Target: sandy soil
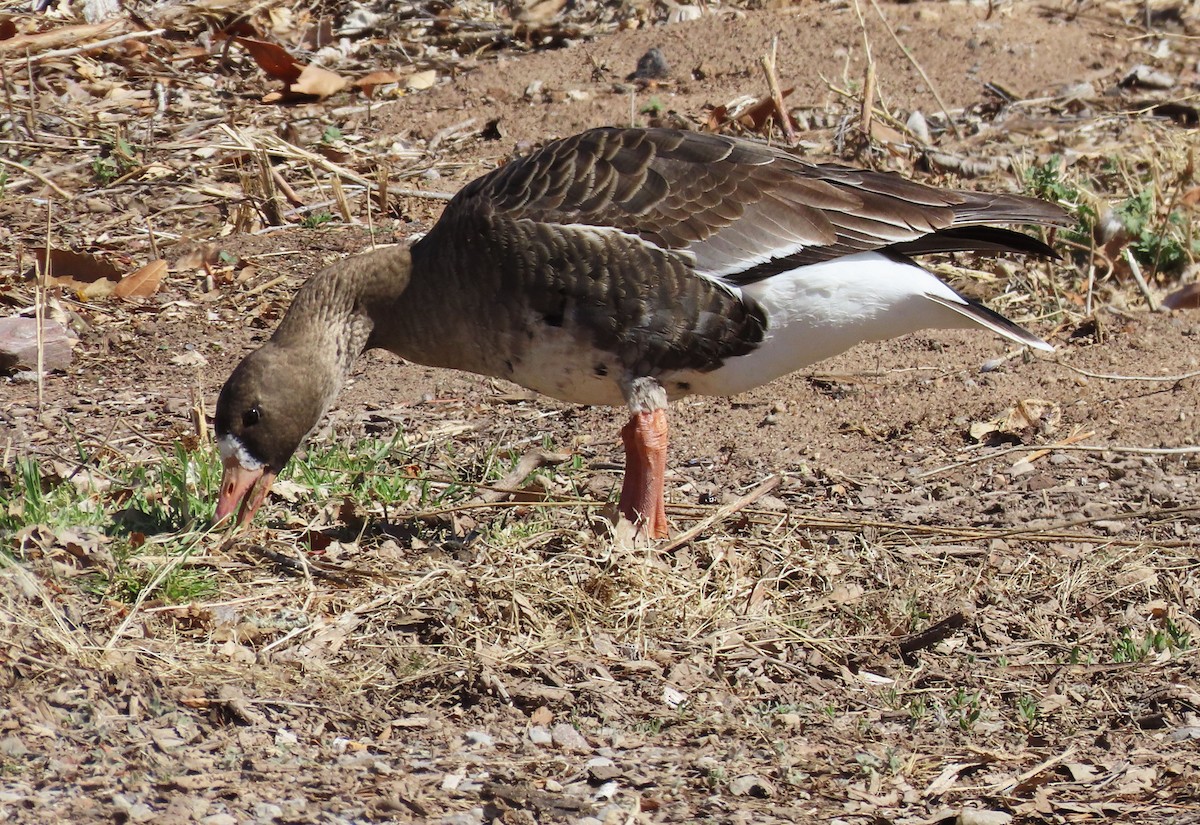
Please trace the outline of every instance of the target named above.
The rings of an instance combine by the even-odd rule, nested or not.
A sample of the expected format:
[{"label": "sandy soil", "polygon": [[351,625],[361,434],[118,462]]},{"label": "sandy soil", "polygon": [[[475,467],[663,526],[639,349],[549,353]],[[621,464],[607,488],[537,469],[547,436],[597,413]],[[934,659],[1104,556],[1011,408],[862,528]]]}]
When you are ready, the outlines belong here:
[{"label": "sandy soil", "polygon": [[[200,604],[129,603],[87,593],[70,541],[106,546],[110,539],[28,529],[12,540],[0,634],[0,820],[22,822],[932,822],[1200,821],[1197,547],[1200,313],[1150,313],[1128,280],[1104,280],[1093,314],[1083,311],[1084,256],[1053,264],[1014,262],[958,282],[1055,343],[1055,355],[1028,357],[983,334],[932,333],[865,347],[735,399],[692,399],[673,408],[668,509],[680,532],[767,481],[772,490],[669,553],[622,549],[591,527],[598,508],[620,486],[620,410],[571,408],[499,382],[368,356],[306,453],[399,433],[424,467],[470,483],[496,453],[546,445],[573,455],[578,468],[542,474],[558,509],[498,508],[416,518],[398,501],[350,517],[317,491],[273,500],[258,531],[229,542],[203,537],[188,562],[219,577],[221,595]],[[777,35],[780,74],[793,104],[815,116],[802,151],[831,156],[837,117],[855,108],[831,88],[860,89],[866,63],[858,18],[840,4],[806,3],[779,10],[719,10],[698,20],[578,37],[568,49],[506,49],[466,59],[453,79],[371,109],[306,103],[285,114],[303,135],[329,124],[432,150],[393,168],[396,185],[449,193],[523,146],[606,122],[704,120],[706,109],[764,89],[758,58]],[[6,382],[0,404],[6,501],[15,507],[14,455],[73,464],[76,444],[155,462],[175,443],[194,444],[193,407],[210,411],[227,371],[269,331],[304,276],[371,243],[363,226],[222,235],[194,230],[170,252],[208,245],[255,267],[253,274],[206,292],[197,277],[174,277],[142,305],[79,305],[87,326],[73,366],[49,379],[41,411],[31,383]],[[880,4],[948,109],[989,110],[983,83],[997,83],[1022,100],[1049,99],[1082,82],[1117,97],[1120,77],[1167,39],[1182,82],[1195,84],[1195,41],[1142,37],[1119,6],[1070,11],[1036,5]],[[1083,124],[1108,123],[1132,148],[1184,127],[1114,119],[1114,106],[1011,108],[952,146],[954,155],[1044,160],[1052,151],[1083,156]],[[867,34],[885,106],[933,116],[942,106],[867,6]],[[401,243],[437,218],[438,200],[397,196],[377,238]],[[650,46],[664,51],[672,79],[647,90],[623,80]],[[873,160],[940,184],[963,181],[886,150]],[[36,218],[18,226],[26,202],[9,201],[13,239],[36,239]],[[270,561],[303,556],[320,534],[317,575]],[[0,283],[13,304],[28,293],[10,256]],[[971,431],[1030,409],[1034,422],[975,437]],[[1021,179],[1004,168],[969,185],[1017,190]],[[235,123],[257,117],[247,92],[229,112]],[[84,209],[64,206],[63,225],[87,227]],[[1133,662],[1117,653],[1145,641]]]}]

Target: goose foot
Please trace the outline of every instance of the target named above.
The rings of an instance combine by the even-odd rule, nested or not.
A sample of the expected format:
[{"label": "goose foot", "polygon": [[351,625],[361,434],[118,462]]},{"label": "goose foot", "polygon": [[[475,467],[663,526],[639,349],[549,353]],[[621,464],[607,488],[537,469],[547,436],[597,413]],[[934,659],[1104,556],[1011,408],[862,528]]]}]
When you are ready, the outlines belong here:
[{"label": "goose foot", "polygon": [[626,453],[626,470],[621,492],[619,508],[621,516],[636,525],[636,536],[652,539],[663,539],[669,537],[669,528],[665,511],[664,494],[664,481],[667,453],[668,425],[666,409],[655,409],[650,411],[634,413],[621,431]]}]

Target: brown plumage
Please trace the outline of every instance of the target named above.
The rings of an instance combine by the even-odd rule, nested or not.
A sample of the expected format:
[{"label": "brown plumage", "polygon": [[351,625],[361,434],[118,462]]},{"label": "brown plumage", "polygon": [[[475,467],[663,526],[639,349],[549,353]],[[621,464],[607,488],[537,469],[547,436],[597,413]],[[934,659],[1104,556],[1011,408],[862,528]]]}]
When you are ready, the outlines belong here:
[{"label": "brown plumage", "polygon": [[273,338],[236,368],[217,401],[216,428],[226,467],[217,515],[224,519],[241,503],[240,521],[248,521],[287,460],[335,398],[355,358],[364,348],[381,347],[416,362],[502,377],[568,402],[630,405],[632,417],[624,432],[628,463],[620,510],[652,538],[667,534],[662,492],[668,399],[691,394],[734,394],[868,340],[878,340],[928,327],[981,326],[1020,343],[1048,349],[1044,342],[995,313],[960,296],[908,257],[935,251],[1054,253],[1033,237],[984,224],[1058,224],[1067,216],[1057,206],[1021,196],[936,189],[883,173],[806,162],[765,144],[719,136],[659,129],[598,129],[557,141],[472,182],[456,195],[430,233],[407,249],[389,249],[351,258],[329,267],[305,284]]}]

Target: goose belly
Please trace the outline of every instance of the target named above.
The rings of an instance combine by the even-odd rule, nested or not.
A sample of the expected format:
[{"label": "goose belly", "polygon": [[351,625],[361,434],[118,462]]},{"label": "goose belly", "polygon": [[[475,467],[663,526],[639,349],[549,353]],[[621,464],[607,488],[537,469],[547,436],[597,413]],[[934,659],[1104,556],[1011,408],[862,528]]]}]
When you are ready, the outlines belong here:
[{"label": "goose belly", "polygon": [[970,327],[972,321],[929,298],[933,295],[955,303],[966,303],[948,286],[918,265],[899,261],[878,253],[862,253],[787,271],[742,288],[742,295],[761,304],[768,318],[768,332],[759,346],[747,355],[726,361],[720,368],[707,372],[665,376],[669,393],[677,395],[670,385],[684,383],[693,394],[730,395],[760,386],[783,375],[839,354],[860,343],[885,340],[924,329]]}]

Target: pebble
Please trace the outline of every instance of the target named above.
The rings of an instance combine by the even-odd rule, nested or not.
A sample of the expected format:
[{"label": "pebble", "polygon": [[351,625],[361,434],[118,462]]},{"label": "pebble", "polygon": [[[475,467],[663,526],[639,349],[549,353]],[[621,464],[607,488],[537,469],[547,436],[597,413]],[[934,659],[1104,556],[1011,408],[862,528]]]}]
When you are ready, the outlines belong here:
[{"label": "pebble", "polygon": [[552,744],[553,740],[551,732],[545,726],[531,726],[528,731],[528,737],[531,742],[537,745],[546,746]]},{"label": "pebble", "polygon": [[29,751],[18,737],[11,736],[0,739],[0,755],[14,759],[20,759],[28,755]]},{"label": "pebble", "polygon": [[275,821],[283,817],[283,809],[279,806],[271,803],[262,802],[255,804],[254,811],[255,821],[262,823]]},{"label": "pebble", "polygon": [[576,753],[590,753],[593,749],[584,737],[573,726],[564,722],[555,725],[551,731],[553,743],[564,751]]},{"label": "pebble", "polygon": [[223,813],[219,813],[204,817],[200,822],[204,825],[238,825],[238,821],[234,816]]},{"label": "pebble", "polygon": [[468,731],[465,735],[466,744],[470,747],[478,747],[488,749],[493,748],[495,744],[494,738],[486,732],[482,731]]}]

